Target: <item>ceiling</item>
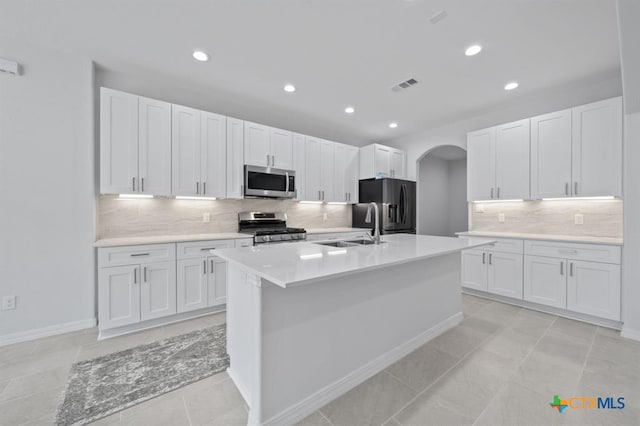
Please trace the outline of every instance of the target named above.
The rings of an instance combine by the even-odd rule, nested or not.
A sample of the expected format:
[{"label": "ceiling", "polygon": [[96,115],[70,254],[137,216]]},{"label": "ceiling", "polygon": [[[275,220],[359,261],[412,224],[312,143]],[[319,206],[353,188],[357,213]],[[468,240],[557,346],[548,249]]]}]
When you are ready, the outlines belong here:
[{"label": "ceiling", "polygon": [[[154,74],[170,84],[174,81],[200,88],[208,95],[224,94],[249,108],[259,105],[264,124],[282,123],[282,118],[270,120],[270,110],[293,123],[314,122],[326,130],[325,135],[340,135],[344,142],[360,143],[389,140],[435,127],[478,113],[484,109],[543,89],[620,72],[615,2],[600,0],[233,0],[143,0],[115,1],[93,0],[2,0],[0,7],[0,33],[91,58],[103,68],[123,73]],[[420,83],[404,92],[391,92],[391,86],[413,77]],[[190,55],[195,48],[208,52],[212,58],[206,63],[195,62]],[[483,50],[478,56],[466,57],[463,50],[472,43],[481,43]],[[433,25],[428,19],[444,9],[448,17]],[[514,79],[521,83],[519,88],[508,93],[503,86]],[[298,90],[291,95],[282,90],[285,83],[294,83]],[[351,115],[344,114],[344,107],[351,105],[357,110]],[[392,120],[400,124],[395,130],[387,126]],[[289,128],[304,132],[293,124]]]},{"label": "ceiling", "polygon": [[467,159],[467,152],[463,149],[457,146],[445,145],[443,146],[439,146],[434,149],[428,152],[428,156],[439,158],[445,160],[452,160]]}]

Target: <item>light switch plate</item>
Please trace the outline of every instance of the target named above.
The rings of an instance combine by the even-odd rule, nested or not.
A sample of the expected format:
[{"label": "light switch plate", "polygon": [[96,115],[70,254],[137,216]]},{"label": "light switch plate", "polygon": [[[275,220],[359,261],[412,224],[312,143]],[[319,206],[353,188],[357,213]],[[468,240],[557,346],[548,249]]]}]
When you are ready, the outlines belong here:
[{"label": "light switch plate", "polygon": [[574,217],[574,223],[577,225],[583,225],[584,223],[584,215],[582,214],[575,214]]},{"label": "light switch plate", "polygon": [[505,214],[503,213],[499,213],[498,216],[498,221],[501,223],[505,222]]}]

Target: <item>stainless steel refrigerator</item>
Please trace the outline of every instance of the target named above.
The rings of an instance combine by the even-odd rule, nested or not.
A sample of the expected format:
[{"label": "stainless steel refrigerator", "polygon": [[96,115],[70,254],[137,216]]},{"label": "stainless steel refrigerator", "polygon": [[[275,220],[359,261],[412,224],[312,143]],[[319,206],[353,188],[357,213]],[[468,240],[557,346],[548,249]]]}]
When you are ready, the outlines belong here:
[{"label": "stainless steel refrigerator", "polygon": [[359,181],[359,203],[352,206],[352,226],[359,228],[374,228],[374,219],[371,224],[365,222],[367,207],[370,202],[376,202],[381,213],[380,224],[380,234],[403,233],[416,233],[416,182],[390,178],[381,179],[367,179]]}]

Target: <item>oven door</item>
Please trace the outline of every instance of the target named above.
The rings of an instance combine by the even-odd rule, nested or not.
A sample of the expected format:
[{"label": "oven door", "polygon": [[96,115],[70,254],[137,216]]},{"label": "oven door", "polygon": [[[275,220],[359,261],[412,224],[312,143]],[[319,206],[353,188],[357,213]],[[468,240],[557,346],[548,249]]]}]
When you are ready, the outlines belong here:
[{"label": "oven door", "polygon": [[296,198],[295,171],[289,170],[277,169],[269,167],[264,167],[245,165],[245,197],[293,198]]}]

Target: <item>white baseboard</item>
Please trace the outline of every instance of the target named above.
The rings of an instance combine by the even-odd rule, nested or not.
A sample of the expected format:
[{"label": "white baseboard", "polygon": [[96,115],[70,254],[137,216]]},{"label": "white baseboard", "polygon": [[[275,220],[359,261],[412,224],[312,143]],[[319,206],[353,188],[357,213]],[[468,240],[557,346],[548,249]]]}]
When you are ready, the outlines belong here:
[{"label": "white baseboard", "polygon": [[0,346],[23,342],[37,339],[66,333],[94,327],[96,326],[97,322],[96,317],[82,320],[51,326],[0,336]]},{"label": "white baseboard", "polygon": [[623,326],[622,330],[621,331],[621,335],[622,337],[634,340],[640,341],[640,331],[634,330],[628,328]]},{"label": "white baseboard", "polygon": [[463,319],[463,314],[459,312],[417,336],[371,361],[360,368],[347,375],[265,421],[262,425],[276,425],[280,426],[293,425],[327,404],[404,357],[437,336],[461,323]]}]

